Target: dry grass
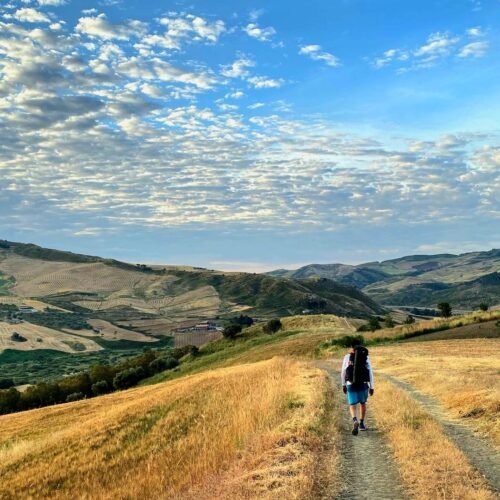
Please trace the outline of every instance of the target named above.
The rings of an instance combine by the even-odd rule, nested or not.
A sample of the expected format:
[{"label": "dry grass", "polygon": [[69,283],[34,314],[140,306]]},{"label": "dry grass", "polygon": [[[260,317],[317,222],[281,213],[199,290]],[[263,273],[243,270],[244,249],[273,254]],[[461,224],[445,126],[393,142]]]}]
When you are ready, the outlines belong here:
[{"label": "dry grass", "polygon": [[18,306],[24,305],[29,306],[38,311],[42,311],[49,307],[49,308],[64,312],[71,312],[67,310],[56,306],[55,306],[36,300],[28,299],[12,296],[7,296],[3,297],[0,297],[0,304],[12,304]]},{"label": "dry grass", "polygon": [[99,336],[106,340],[116,341],[121,340],[127,340],[139,342],[157,342],[158,339],[130,330],[117,326],[107,321],[98,319],[89,319],[87,322],[94,328],[99,330],[99,334],[92,330],[78,330],[64,329],[68,332],[83,336],[94,337]]},{"label": "dry grass", "polygon": [[410,383],[418,390],[436,397],[450,411],[452,416],[460,419],[489,436],[496,445],[500,447],[500,339],[471,339],[407,343],[371,348],[371,354],[375,367],[380,371],[393,375]]},{"label": "dry grass", "polygon": [[384,338],[393,338],[407,334],[411,334],[421,332],[427,329],[436,329],[440,327],[446,327],[451,328],[464,326],[472,324],[500,319],[500,310],[492,310],[485,312],[481,312],[477,311],[469,314],[447,318],[439,318],[428,320],[420,321],[411,325],[403,325],[392,328],[387,328],[371,333],[365,334],[368,339]]},{"label": "dry grass", "polygon": [[158,385],[139,388],[85,401],[0,417],[0,498],[210,498],[212,491],[218,498],[244,498],[257,495],[261,498],[305,498],[311,490],[316,449],[319,440],[316,431],[323,415],[326,380],[320,371],[297,362],[276,358],[265,362],[213,371]]},{"label": "dry grass", "polygon": [[16,255],[10,255],[0,263],[0,271],[7,275],[14,276],[16,283],[12,290],[18,295],[26,297],[35,297],[70,291],[92,292],[101,293],[112,292],[123,289],[146,288],[152,284],[158,279],[156,276],[109,266],[102,263],[89,263],[79,264],[64,262],[54,262],[28,258]]},{"label": "dry grass", "polygon": [[345,319],[335,315],[300,315],[282,318],[282,322],[284,330],[303,330],[326,331],[335,331],[341,329],[354,330],[353,326]]},{"label": "dry grass", "polygon": [[[4,322],[0,322],[0,352],[6,349],[29,351],[39,349],[51,349],[68,353],[97,351],[103,349],[97,343],[90,339],[80,337],[67,333],[41,326],[25,322],[18,324],[9,324]],[[15,331],[28,340],[24,342],[12,341],[10,338]]]},{"label": "dry grass", "polygon": [[480,474],[473,469],[459,449],[444,435],[439,425],[414,401],[393,385],[384,381],[379,381],[376,396],[371,400],[377,422],[380,428],[385,431],[397,461],[404,484],[415,498],[424,500],[435,499],[493,500],[497,497],[490,491]]}]

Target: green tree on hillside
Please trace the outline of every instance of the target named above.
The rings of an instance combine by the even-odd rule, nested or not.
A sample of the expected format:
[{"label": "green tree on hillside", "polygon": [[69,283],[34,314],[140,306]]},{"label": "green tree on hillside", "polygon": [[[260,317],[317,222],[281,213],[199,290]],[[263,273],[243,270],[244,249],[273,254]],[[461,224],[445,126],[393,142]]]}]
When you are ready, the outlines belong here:
[{"label": "green tree on hillside", "polygon": [[408,324],[414,324],[415,322],[415,318],[411,315],[407,315],[406,320],[405,318],[404,324],[410,325]]},{"label": "green tree on hillside", "polygon": [[484,302],[483,302],[479,304],[479,309],[482,311],[486,312],[489,308],[489,304],[488,304]]},{"label": "green tree on hillside", "polygon": [[393,328],[395,325],[395,323],[393,319],[390,314],[389,314],[385,316],[384,320],[384,324],[386,328]]},{"label": "green tree on hillside", "polygon": [[368,322],[368,327],[372,332],[381,328],[380,322],[378,317],[374,316],[371,316]]},{"label": "green tree on hillside", "polygon": [[447,302],[440,302],[437,306],[441,313],[441,316],[447,318],[451,316],[452,314],[452,309],[451,305]]},{"label": "green tree on hillside", "polygon": [[265,325],[264,324],[263,330],[265,333],[272,334],[277,332],[282,329],[282,325],[281,320],[277,318],[269,320]]},{"label": "green tree on hillside", "polygon": [[223,331],[223,336],[226,338],[231,339],[235,337],[242,331],[242,326],[238,324],[231,324],[227,326],[226,326]]}]

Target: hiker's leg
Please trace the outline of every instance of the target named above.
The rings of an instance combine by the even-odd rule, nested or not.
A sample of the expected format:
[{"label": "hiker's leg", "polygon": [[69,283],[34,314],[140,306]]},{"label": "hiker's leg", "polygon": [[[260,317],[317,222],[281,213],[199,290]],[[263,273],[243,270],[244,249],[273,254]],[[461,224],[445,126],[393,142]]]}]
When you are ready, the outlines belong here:
[{"label": "hiker's leg", "polygon": [[356,417],[356,405],[350,405],[349,407],[350,413],[352,418]]},{"label": "hiker's leg", "polygon": [[360,419],[363,420],[364,420],[366,412],[366,403],[360,403]]}]

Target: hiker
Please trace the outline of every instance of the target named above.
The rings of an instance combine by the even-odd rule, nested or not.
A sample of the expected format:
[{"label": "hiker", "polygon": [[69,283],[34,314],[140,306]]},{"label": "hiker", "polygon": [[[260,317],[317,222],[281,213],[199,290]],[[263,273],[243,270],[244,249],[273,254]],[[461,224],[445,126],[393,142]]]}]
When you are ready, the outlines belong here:
[{"label": "hiker", "polygon": [[[368,355],[368,350],[358,341],[351,342],[351,349],[350,353],[346,354],[343,360],[341,375],[341,381],[344,394],[346,394],[350,412],[353,422],[352,434],[357,435],[359,430],[366,431],[366,427],[364,421],[366,413],[366,403],[369,395],[373,397],[374,391],[374,383],[372,367]],[[360,405],[359,421],[356,414],[356,409],[358,404]]]}]

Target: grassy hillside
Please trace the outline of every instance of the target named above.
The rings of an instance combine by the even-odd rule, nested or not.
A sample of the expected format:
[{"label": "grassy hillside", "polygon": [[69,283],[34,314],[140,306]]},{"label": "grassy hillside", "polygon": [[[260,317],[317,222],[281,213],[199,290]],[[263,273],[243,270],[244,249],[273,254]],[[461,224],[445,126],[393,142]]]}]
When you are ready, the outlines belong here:
[{"label": "grassy hillside", "polygon": [[483,300],[496,305],[500,300],[500,285],[498,277],[500,270],[500,250],[495,249],[485,252],[475,252],[458,255],[448,254],[411,256],[380,262],[373,262],[352,266],[340,264],[307,265],[295,271],[279,270],[268,274],[292,279],[316,276],[323,277],[358,287],[379,303],[394,305],[414,305],[434,307],[438,301],[447,300],[457,307],[466,309],[477,306],[476,302]]}]

